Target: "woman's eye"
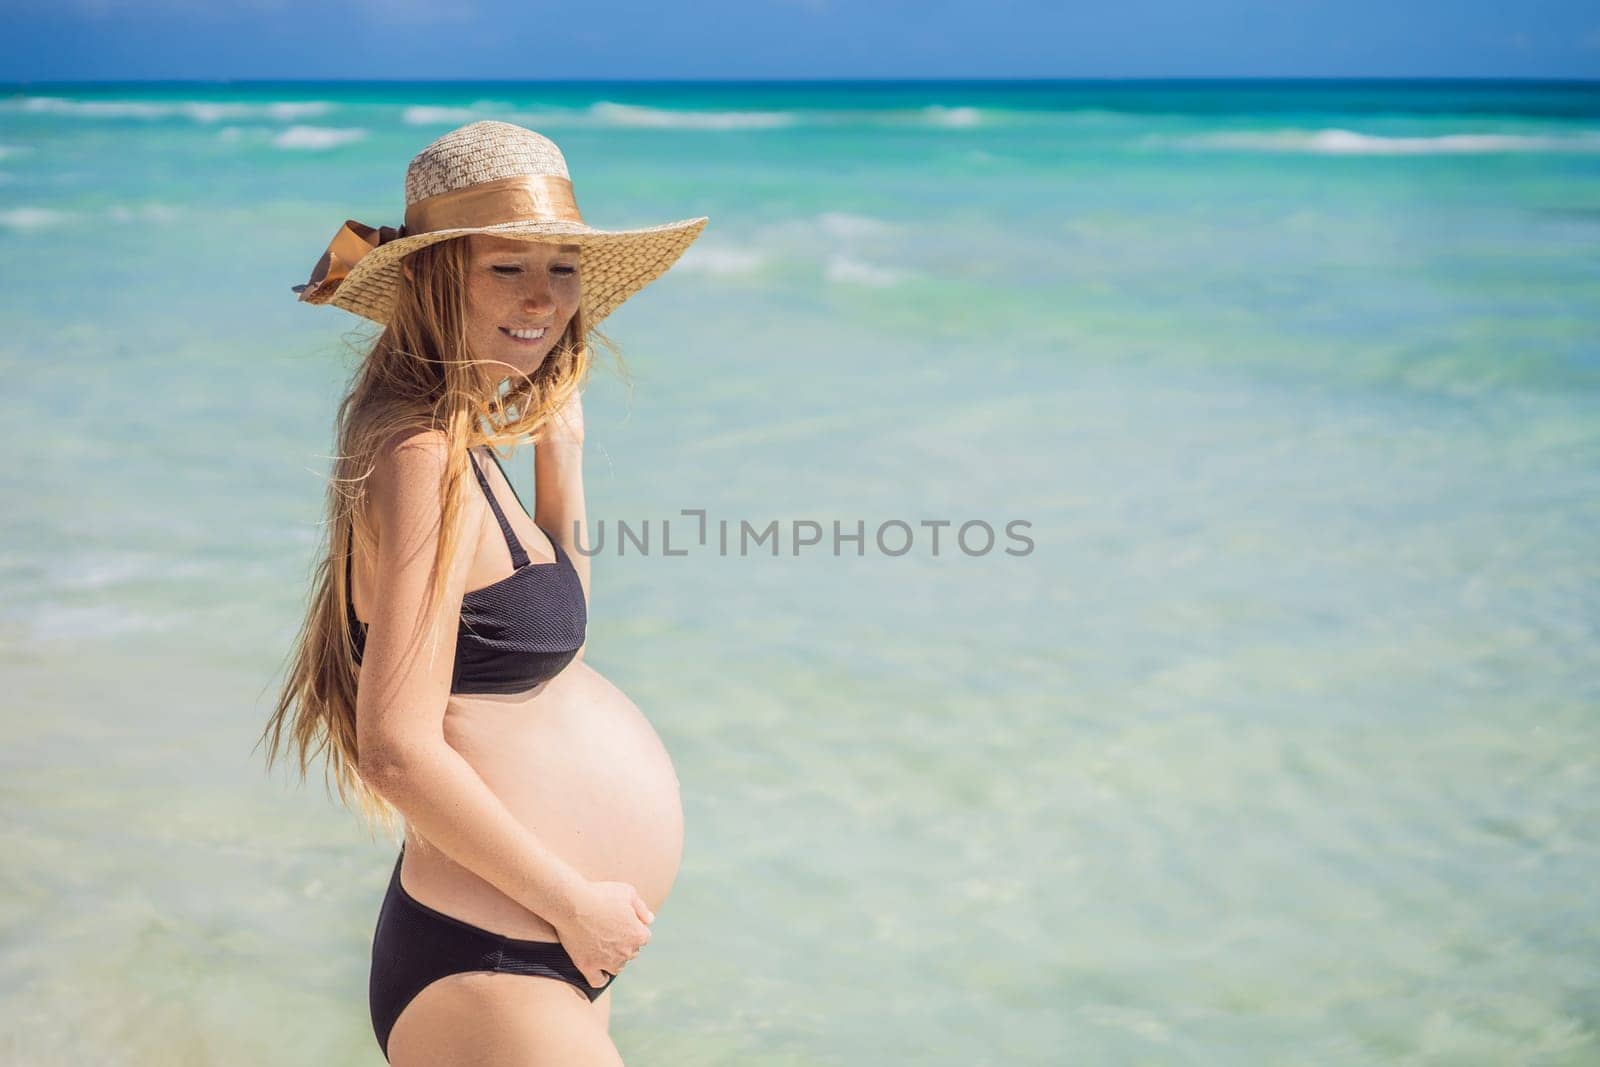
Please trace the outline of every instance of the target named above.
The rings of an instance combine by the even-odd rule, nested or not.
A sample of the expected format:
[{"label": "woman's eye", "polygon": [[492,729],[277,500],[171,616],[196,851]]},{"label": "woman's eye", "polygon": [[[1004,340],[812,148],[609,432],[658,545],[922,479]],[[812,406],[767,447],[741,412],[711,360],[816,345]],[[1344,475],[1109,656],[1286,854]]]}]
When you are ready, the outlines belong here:
[{"label": "woman's eye", "polygon": [[[522,272],[522,267],[514,265],[498,265],[491,268],[494,272],[502,274],[514,274]],[[557,273],[564,275],[577,274],[578,267],[566,265],[558,265],[551,268]]]}]

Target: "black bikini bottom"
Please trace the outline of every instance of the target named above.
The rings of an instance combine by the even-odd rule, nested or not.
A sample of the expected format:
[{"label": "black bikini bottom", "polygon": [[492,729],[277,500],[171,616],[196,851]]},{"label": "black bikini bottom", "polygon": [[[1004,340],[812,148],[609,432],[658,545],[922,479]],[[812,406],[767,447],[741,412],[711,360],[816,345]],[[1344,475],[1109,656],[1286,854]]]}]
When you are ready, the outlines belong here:
[{"label": "black bikini bottom", "polygon": [[393,1026],[408,1003],[436,979],[461,972],[488,971],[538,975],[565,980],[583,991],[592,1003],[616,979],[613,974],[602,987],[591,987],[560,942],[509,938],[435,910],[412,897],[400,882],[403,845],[379,913],[373,942],[369,986],[369,1006],[375,1034],[387,1061],[387,1043]]}]

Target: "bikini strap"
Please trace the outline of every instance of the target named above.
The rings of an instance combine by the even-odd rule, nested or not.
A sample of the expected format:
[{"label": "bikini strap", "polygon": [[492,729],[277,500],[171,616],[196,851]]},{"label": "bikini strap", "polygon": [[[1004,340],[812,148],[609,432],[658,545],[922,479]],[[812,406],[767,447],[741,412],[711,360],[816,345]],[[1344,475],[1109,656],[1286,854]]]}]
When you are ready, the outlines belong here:
[{"label": "bikini strap", "polygon": [[514,569],[519,570],[529,565],[530,559],[517,538],[504,512],[491,489],[488,480],[469,449],[469,457],[478,481],[493,511],[506,539]]},{"label": "bikini strap", "polygon": [[352,575],[353,559],[353,522],[348,540],[349,546],[346,559],[346,595],[347,621],[353,633],[361,624],[353,606],[353,579]]},{"label": "bikini strap", "polygon": [[[488,454],[500,471],[501,475],[511,487],[515,498],[521,510],[531,518],[532,516],[521,499],[520,495],[501,462],[493,450],[489,449]],[[554,553],[554,561],[559,562],[565,554],[559,542],[548,529],[535,521],[536,528],[545,536]]]},{"label": "bikini strap", "polygon": [[353,558],[353,526],[348,539],[348,546],[346,560],[346,594],[347,615],[352,625],[358,621],[353,606],[353,580],[352,576]]}]

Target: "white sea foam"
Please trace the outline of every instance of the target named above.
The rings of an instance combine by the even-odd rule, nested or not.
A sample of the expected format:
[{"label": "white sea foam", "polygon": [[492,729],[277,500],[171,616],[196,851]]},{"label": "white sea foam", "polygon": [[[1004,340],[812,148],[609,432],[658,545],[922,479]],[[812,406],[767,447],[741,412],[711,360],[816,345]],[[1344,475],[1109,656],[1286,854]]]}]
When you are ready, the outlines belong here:
[{"label": "white sea foam", "polygon": [[76,216],[72,213],[43,208],[23,207],[0,211],[0,226],[20,230],[33,230],[61,224],[70,221]]},{"label": "white sea foam", "polygon": [[245,119],[262,117],[273,120],[288,121],[317,117],[326,114],[331,108],[326,102],[278,102],[259,105],[232,103],[188,102],[177,106],[179,112],[200,122],[214,122],[226,119]]},{"label": "white sea foam", "polygon": [[763,265],[765,258],[761,253],[743,248],[721,247],[697,243],[690,248],[679,262],[675,269],[715,275],[732,275],[753,273]]},{"label": "white sea foam", "polygon": [[319,150],[332,148],[364,138],[368,134],[364,128],[338,128],[295,125],[277,134],[272,140],[273,145],[278,148],[304,150]]},{"label": "white sea foam", "polygon": [[199,122],[212,123],[231,118],[241,117],[240,108],[236,105],[221,103],[191,102],[181,107],[181,113]]},{"label": "white sea foam", "polygon": [[[895,247],[894,237],[900,230],[895,224],[871,216],[843,211],[826,211],[813,214],[776,220],[760,225],[758,232],[745,244],[760,251],[754,254],[781,262],[809,261],[820,263],[823,276],[830,281],[886,286],[897,283],[907,276],[904,272],[880,264],[885,259],[895,259],[903,250]],[[743,261],[730,256],[717,265],[731,270]]]},{"label": "white sea foam", "polygon": [[897,109],[707,110],[672,109],[602,100],[580,110],[553,109],[517,111],[508,104],[483,101],[466,107],[415,105],[402,108],[401,120],[408,125],[435,125],[466,122],[491,116],[536,128],[563,126],[599,126],[621,128],[739,131],[790,128],[807,124],[836,126],[879,125],[904,126],[908,124],[955,129],[982,126],[1005,112],[968,106],[935,105]]},{"label": "white sea foam", "polygon": [[756,111],[682,111],[600,101],[590,106],[588,114],[605,125],[624,127],[724,130],[777,128],[794,125],[798,117],[790,112]]},{"label": "white sea foam", "polygon": [[867,263],[851,256],[836,254],[828,258],[824,267],[824,278],[830,282],[853,284],[863,284],[880,287],[893,285],[905,277],[904,272]]},{"label": "white sea foam", "polygon": [[[21,230],[31,230],[78,222],[86,217],[82,213],[51,208],[23,207],[0,212],[0,226]],[[131,205],[115,204],[105,210],[104,217],[119,222],[147,221],[170,222],[181,217],[182,211],[174,206],[155,202]]]},{"label": "white sea foam", "polygon": [[280,102],[264,105],[263,110],[271,119],[289,120],[319,116],[325,114],[332,108],[327,102],[309,101],[307,102]]},{"label": "white sea foam", "polygon": [[1181,147],[1335,155],[1430,155],[1498,153],[1600,152],[1600,131],[1583,131],[1569,135],[1534,135],[1487,133],[1468,133],[1413,137],[1371,135],[1336,128],[1314,130],[1240,131],[1213,133],[1178,139]]},{"label": "white sea foam", "polygon": [[977,126],[982,122],[983,112],[979,108],[968,106],[955,106],[930,105],[922,109],[922,115],[931,125],[962,128]]},{"label": "white sea foam", "polygon": [[894,227],[885,221],[868,216],[838,211],[830,211],[819,214],[814,221],[826,233],[832,237],[847,239],[881,236],[893,232]]},{"label": "white sea foam", "polygon": [[482,116],[472,108],[417,105],[404,108],[402,112],[402,121],[409,125],[434,125],[471,122]]},{"label": "white sea foam", "polygon": [[183,213],[180,209],[170,205],[152,202],[136,205],[113,205],[106,213],[113,221],[126,222],[149,221],[156,222],[171,222],[180,219]]},{"label": "white sea foam", "polygon": [[34,605],[27,620],[28,636],[37,641],[52,641],[106,636],[163,629],[179,621],[175,616],[160,616],[112,604],[71,605],[45,603]]},{"label": "white sea foam", "polygon": [[260,118],[285,121],[315,117],[327,113],[333,105],[322,101],[292,101],[260,103],[209,101],[79,100],[59,97],[34,96],[24,97],[7,105],[28,112],[87,118],[156,120],[183,116],[198,122],[210,123],[228,119]]},{"label": "white sea foam", "polygon": [[142,101],[76,100],[54,97],[22,97],[10,105],[26,112],[97,118],[124,118],[157,119],[171,115],[174,111],[171,105]]}]

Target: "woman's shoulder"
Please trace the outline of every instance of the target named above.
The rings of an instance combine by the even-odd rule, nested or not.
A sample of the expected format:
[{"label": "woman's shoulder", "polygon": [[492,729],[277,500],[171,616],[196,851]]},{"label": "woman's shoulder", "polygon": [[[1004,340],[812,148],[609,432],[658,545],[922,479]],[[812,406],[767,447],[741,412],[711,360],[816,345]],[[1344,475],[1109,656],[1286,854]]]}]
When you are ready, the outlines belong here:
[{"label": "woman's shoulder", "polygon": [[379,515],[416,517],[429,514],[437,516],[440,510],[440,490],[448,465],[450,442],[443,430],[406,428],[389,435],[380,445],[374,458],[369,490]]},{"label": "woman's shoulder", "polygon": [[380,463],[405,463],[428,462],[437,463],[441,470],[449,451],[449,439],[444,430],[430,428],[403,427],[392,432],[378,447],[377,458]]}]

